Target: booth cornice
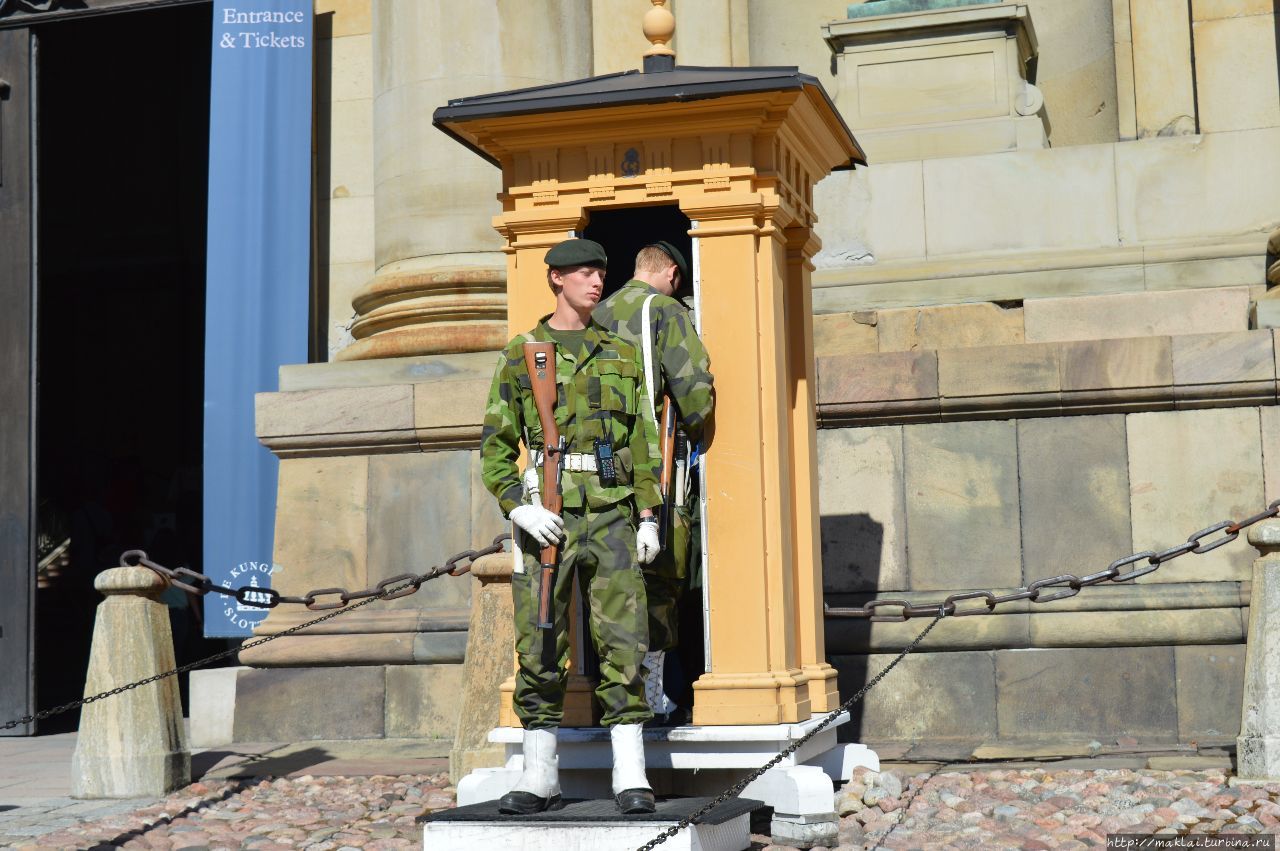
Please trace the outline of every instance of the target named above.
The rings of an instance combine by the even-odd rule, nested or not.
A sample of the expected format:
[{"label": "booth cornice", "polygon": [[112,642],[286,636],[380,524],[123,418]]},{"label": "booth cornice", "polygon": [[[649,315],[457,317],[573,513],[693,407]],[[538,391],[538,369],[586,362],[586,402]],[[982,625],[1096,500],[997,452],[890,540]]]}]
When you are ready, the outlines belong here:
[{"label": "booth cornice", "polygon": [[531,243],[552,245],[564,239],[568,231],[581,229],[585,223],[581,210],[576,206],[571,208],[566,207],[563,214],[552,216],[546,208],[535,210],[512,210],[494,217],[492,221],[493,227],[505,237],[514,236],[518,238],[518,248]]},{"label": "booth cornice", "polygon": [[803,126],[822,126],[822,132],[805,133],[809,140],[823,139],[833,158],[828,168],[847,164],[850,159],[865,159],[852,139],[843,148],[835,131],[843,131],[838,115],[816,104],[806,90],[782,90],[733,96],[699,102],[699,109],[691,113],[686,103],[637,104],[589,110],[576,110],[538,115],[505,116],[465,120],[451,126],[453,130],[468,138],[469,142],[505,166],[508,157],[542,148],[564,148],[629,139],[683,138],[728,132],[768,134],[776,133],[789,117]]}]

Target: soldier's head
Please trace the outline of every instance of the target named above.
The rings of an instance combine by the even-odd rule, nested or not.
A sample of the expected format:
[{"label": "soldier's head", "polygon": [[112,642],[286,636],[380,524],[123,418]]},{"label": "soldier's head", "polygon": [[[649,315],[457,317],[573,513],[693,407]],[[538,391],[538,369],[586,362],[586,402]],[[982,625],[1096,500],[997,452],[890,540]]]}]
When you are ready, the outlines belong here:
[{"label": "soldier's head", "polygon": [[563,300],[576,311],[590,313],[602,296],[607,258],[603,247],[594,241],[583,239],[570,239],[560,243],[550,249],[544,259],[548,266],[547,277],[548,283],[558,302]]},{"label": "soldier's head", "polygon": [[689,281],[688,266],[682,253],[668,241],[659,241],[643,247],[637,255],[633,277],[650,285],[664,295],[671,296]]}]

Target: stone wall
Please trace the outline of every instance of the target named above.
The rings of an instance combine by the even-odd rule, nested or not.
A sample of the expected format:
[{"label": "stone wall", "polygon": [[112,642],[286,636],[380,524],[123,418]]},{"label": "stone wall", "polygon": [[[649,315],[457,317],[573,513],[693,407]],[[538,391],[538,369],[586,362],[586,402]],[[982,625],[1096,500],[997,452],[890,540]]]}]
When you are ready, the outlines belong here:
[{"label": "stone wall", "polygon": [[[281,372],[281,392],[258,396],[257,427],[260,440],[281,458],[275,560],[281,567],[272,584],[283,594],[302,594],[315,588],[342,587],[355,591],[405,573],[421,574],[457,553],[484,545],[509,528],[479,478],[479,424],[493,359],[484,353],[284,367]],[[230,714],[219,722],[238,742],[364,738],[454,738],[474,579],[443,577],[424,585],[417,593],[345,614],[333,621],[241,653],[240,662],[254,667],[239,671],[221,706],[197,711]],[[316,616],[302,607],[280,607],[258,629],[258,634],[275,634]]]},{"label": "stone wall", "polygon": [[816,259],[814,311],[823,313],[877,308],[1263,283],[1266,239],[1280,219],[1280,127],[1101,145],[894,163],[830,175],[814,190],[823,249]]},{"label": "stone wall", "polygon": [[[1047,575],[1092,573],[1130,552],[1167,547],[1215,521],[1253,514],[1280,491],[1280,415],[1275,331],[1248,329],[1248,287],[1049,300],[1012,310],[988,304],[820,316],[818,376],[820,491],[825,601],[856,606],[875,596],[930,600],[971,588],[1006,591]],[[1093,740],[1126,735],[1159,741],[1228,739],[1237,728],[1252,550],[1240,542],[1203,556],[1188,556],[1133,584],[1099,586],[1053,605],[1008,604],[997,615],[949,620],[870,697],[845,735],[876,741],[956,738],[1000,754],[1028,737]],[[501,530],[502,522],[476,478],[475,447],[491,358],[477,354],[288,368],[280,392],[259,398],[259,432],[283,459],[281,519],[295,533],[281,544],[282,590],[291,593],[326,585],[362,586],[405,570],[418,571]],[[332,633],[273,641],[238,677],[236,737],[303,736],[447,736],[455,719],[440,699],[458,686],[469,581],[443,580],[365,620],[356,612]],[[846,697],[880,669],[923,625],[832,619],[826,623],[827,648]],[[876,345],[865,351],[831,352],[828,343],[849,336],[870,329]],[[345,679],[349,723],[335,715],[331,683]],[[1063,707],[1082,682],[1096,698]],[[284,629],[303,615],[270,620],[268,632]],[[990,335],[971,333],[993,315]]]},{"label": "stone wall", "polygon": [[[833,606],[888,595],[933,599],[952,590],[1014,587],[1048,574],[1089,572],[1140,548],[1170,546],[1203,525],[1255,511],[1280,492],[1280,430],[1274,333],[1250,329],[1250,311],[1264,291],[1267,237],[1280,221],[1280,101],[1272,0],[1195,0],[1162,17],[1163,0],[1027,0],[1040,42],[1036,82],[1045,95],[1052,149],[878,164],[829,176],[814,193],[824,247],[814,274],[825,592]],[[452,266],[494,253],[489,219],[499,172],[431,129],[427,116],[449,96],[637,67],[644,45],[635,0],[488,4],[447,46],[454,60],[441,61],[369,0],[318,0],[319,248],[328,271],[329,353],[351,344],[352,296],[404,257]],[[1025,737],[1092,739],[1126,734],[1165,741],[1233,737],[1238,723],[1250,549],[1240,541],[1206,556],[1189,556],[1134,584],[1096,588],[1050,606],[1007,605],[999,615],[949,620],[872,695],[845,735],[876,740],[960,739],[1002,746]],[[486,541],[505,525],[477,480],[475,451],[493,354],[473,353],[284,367],[280,392],[259,398],[259,435],[282,458],[278,587],[287,594],[335,584],[358,588]],[[268,643],[236,677],[235,738],[451,737],[471,580],[445,579],[402,601],[338,618],[333,629]],[[839,95],[821,25],[844,17],[848,0],[673,0],[682,63],[796,65]],[[829,620],[827,647],[849,696],[922,626]],[[504,13],[551,37],[564,8],[580,23],[558,37],[574,47],[544,67],[510,54],[517,30],[494,34]],[[425,18],[445,12],[439,0],[385,4]],[[470,50],[499,70],[463,84]],[[303,617],[277,609],[263,631],[285,630]],[[452,178],[423,194],[427,172]]]},{"label": "stone wall", "polygon": [[[1056,147],[1117,141],[1117,99],[1112,0],[1021,0],[1030,10],[1041,45],[1036,84],[1043,92],[1052,129],[1051,142]],[[749,29],[751,36],[751,65],[795,65],[820,80],[834,99],[838,96],[839,79],[832,71],[831,53],[822,39],[821,26],[845,18],[849,0],[793,0],[784,4],[769,0],[749,0]]]},{"label": "stone wall", "polygon": [[[856,311],[815,317],[819,381],[819,447],[825,598],[831,606],[858,605],[878,596],[929,602],[963,590],[1006,592],[1047,576],[1094,573],[1131,552],[1165,549],[1214,522],[1252,515],[1280,493],[1280,415],[1275,331],[1250,329],[1251,305],[1263,286],[1237,286]],[[1000,607],[1000,614],[947,621],[873,693],[844,736],[870,741],[957,740],[987,756],[1014,755],[1031,740],[1111,742],[1125,735],[1152,742],[1228,742],[1238,731],[1253,549],[1239,541],[1204,555],[1189,555],[1136,582],[1086,589],[1073,598],[1041,606],[1024,602]],[[924,627],[924,622],[876,623],[832,618],[827,623],[827,647],[845,695],[861,687]]]},{"label": "stone wall", "polygon": [[[1241,261],[1280,219],[1272,203],[1280,183],[1280,76],[1276,70],[1275,11],[1271,0],[1195,0],[1186,15],[1163,15],[1154,0],[1027,0],[1041,45],[1036,77],[1052,126],[1052,150],[881,164],[831,176],[819,185],[815,197],[825,248],[819,259],[817,310],[826,312],[885,306],[1257,282]],[[371,0],[317,0],[319,244],[327,259],[327,335],[331,356],[351,343],[352,297],[375,277],[375,201],[374,38]],[[711,64],[799,65],[838,98],[838,78],[820,27],[845,16],[846,0],[719,0],[702,4],[672,2],[687,39],[680,61]],[[511,86],[565,74],[605,73],[637,67],[644,44],[630,0],[593,0],[568,7],[591,25],[587,36],[578,28],[562,36],[575,44],[590,42],[593,59],[509,80]],[[449,152],[451,174],[465,164],[469,180],[496,187],[497,172],[419,120],[449,96],[479,91],[466,69],[441,66],[429,73],[439,97],[405,104],[417,145]],[[434,226],[425,229],[442,245],[495,244],[484,209],[450,202],[450,226],[471,235],[461,242]],[[1208,135],[1117,145],[1115,140],[1198,132]],[[472,33],[486,56],[508,50]],[[402,139],[407,129],[385,122],[383,129]],[[1194,278],[1184,276],[1185,262],[1201,264]],[[1186,112],[1190,122],[1162,132]],[[422,197],[406,206],[422,215]],[[507,77],[490,75],[494,87]]]},{"label": "stone wall", "polygon": [[[1255,0],[1203,0],[1171,13],[1162,0],[1117,0],[1113,3],[1036,3],[1027,3],[1041,43],[1036,80],[1045,95],[1053,148],[873,163],[869,168],[832,174],[814,190],[823,249],[816,259],[814,306],[819,314],[935,304],[996,301],[1215,286],[1261,285],[1265,238],[1280,220],[1280,87],[1276,66],[1275,6]],[[808,26],[798,16],[790,22],[768,20],[780,30]],[[838,78],[828,72],[823,84],[838,85]]]},{"label": "stone wall", "polygon": [[[1250,330],[1252,307],[1266,293],[1263,284],[1072,297],[1029,298],[997,303],[987,302],[876,309],[815,315],[815,354],[820,358],[829,355],[921,351],[1018,344],[1118,339],[1122,338],[1240,332]],[[1244,257],[1252,268],[1261,268],[1262,260]]]}]

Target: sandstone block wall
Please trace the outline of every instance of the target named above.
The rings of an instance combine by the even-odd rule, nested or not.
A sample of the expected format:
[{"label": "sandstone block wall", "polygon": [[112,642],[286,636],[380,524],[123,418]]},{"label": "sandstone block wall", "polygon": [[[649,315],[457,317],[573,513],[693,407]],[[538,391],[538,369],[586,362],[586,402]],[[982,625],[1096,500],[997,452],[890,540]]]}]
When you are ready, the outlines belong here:
[{"label": "sandstone block wall", "polygon": [[[964,590],[1008,591],[1047,576],[1094,573],[1129,553],[1170,547],[1205,526],[1254,514],[1280,495],[1280,416],[1274,331],[1249,329],[1249,287],[1030,301],[1015,310],[989,304],[871,311],[819,317],[819,370],[819,456],[825,598],[832,606],[859,605],[875,597],[933,601]],[[1251,568],[1256,552],[1241,540],[1210,553],[1186,556],[1135,582],[1091,588],[1058,603],[1002,605],[997,614],[947,620],[869,696],[843,735],[853,740],[910,743],[927,737],[974,745],[990,756],[1009,755],[1035,741],[1110,743],[1124,735],[1148,742],[1228,742],[1238,733]],[[926,624],[918,618],[903,624],[829,618],[826,645],[846,696],[879,672]]]}]

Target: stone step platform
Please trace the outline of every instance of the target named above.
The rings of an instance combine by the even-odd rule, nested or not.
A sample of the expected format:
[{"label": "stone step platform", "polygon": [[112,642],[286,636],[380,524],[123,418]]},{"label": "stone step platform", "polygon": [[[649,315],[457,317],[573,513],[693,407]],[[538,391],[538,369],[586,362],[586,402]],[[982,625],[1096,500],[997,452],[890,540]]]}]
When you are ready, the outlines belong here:
[{"label": "stone step platform", "polygon": [[[433,851],[475,851],[479,849],[520,849],[530,851],[630,851],[645,844],[707,804],[710,798],[660,798],[655,813],[623,816],[612,799],[571,800],[560,810],[525,816],[501,815],[494,800],[437,812],[424,817],[424,847]],[[750,847],[750,814],[765,805],[754,799],[734,798],[715,807],[695,823],[659,845],[665,851],[742,851]]]}]

